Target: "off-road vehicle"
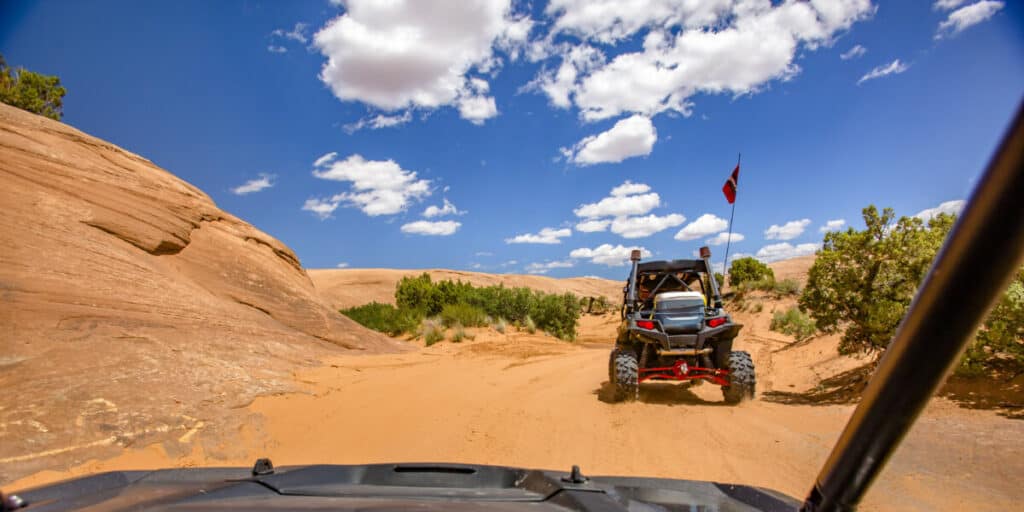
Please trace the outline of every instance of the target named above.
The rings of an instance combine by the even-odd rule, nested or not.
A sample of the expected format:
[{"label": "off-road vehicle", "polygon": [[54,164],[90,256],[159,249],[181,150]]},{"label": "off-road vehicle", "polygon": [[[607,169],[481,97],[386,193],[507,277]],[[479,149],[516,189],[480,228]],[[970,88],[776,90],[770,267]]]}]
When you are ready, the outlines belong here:
[{"label": "off-road vehicle", "polygon": [[723,307],[718,285],[710,264],[710,250],[703,246],[700,250],[701,259],[640,262],[640,250],[633,250],[631,256],[632,267],[624,292],[624,298],[616,342],[609,359],[609,380],[614,391],[614,400],[636,400],[639,395],[639,384],[648,381],[694,381],[707,380],[722,387],[725,402],[735,404],[754,396],[755,388],[754,364],[748,352],[732,350],[733,342],[743,325],[734,323]]}]

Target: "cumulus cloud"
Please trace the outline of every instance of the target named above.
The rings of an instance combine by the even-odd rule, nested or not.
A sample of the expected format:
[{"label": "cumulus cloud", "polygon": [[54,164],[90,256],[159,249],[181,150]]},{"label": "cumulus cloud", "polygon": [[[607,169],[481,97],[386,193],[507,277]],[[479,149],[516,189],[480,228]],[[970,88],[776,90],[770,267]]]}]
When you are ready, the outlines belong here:
[{"label": "cumulus cloud", "polygon": [[462,224],[460,222],[452,221],[425,221],[421,220],[402,225],[400,229],[404,233],[411,234],[435,236],[448,236],[454,234]]},{"label": "cumulus cloud", "polygon": [[821,247],[821,243],[805,243],[794,246],[788,243],[784,242],[783,243],[771,244],[763,247],[757,251],[756,256],[759,259],[766,262],[772,262],[802,256],[813,254]]},{"label": "cumulus cloud", "polygon": [[558,229],[545,227],[539,233],[531,234],[530,233],[517,235],[514,237],[505,239],[506,244],[557,244],[561,243],[561,238],[563,238],[571,236],[571,230],[567,228]]},{"label": "cumulus cloud", "polygon": [[495,255],[491,252],[485,251],[481,251],[474,253],[474,256],[481,257],[488,257],[493,256]]},{"label": "cumulus cloud", "polygon": [[465,211],[458,210],[458,208],[445,197],[443,200],[443,205],[440,207],[433,205],[427,207],[422,214],[425,218],[430,218],[449,215],[462,215],[466,213]]},{"label": "cumulus cloud", "polygon": [[730,238],[730,233],[725,233],[723,232],[705,241],[710,246],[715,246],[722,245],[726,243],[731,239],[732,242],[739,242],[745,240],[745,235],[738,233],[732,233]]},{"label": "cumulus cloud", "polygon": [[245,195],[261,191],[274,185],[273,180],[274,176],[266,173],[260,173],[258,178],[250,180],[239,186],[232,188],[231,192],[237,195]]},{"label": "cumulus cloud", "polygon": [[575,229],[580,232],[602,232],[607,230],[612,220],[605,219],[601,220],[598,220],[587,220],[576,224]]},{"label": "cumulus cloud", "polygon": [[652,215],[633,217],[617,217],[611,223],[611,232],[619,235],[625,238],[629,239],[646,237],[664,230],[681,225],[686,220],[684,216],[680,214],[672,214],[661,216],[650,214]]},{"label": "cumulus cloud", "polygon": [[819,232],[823,233],[831,231],[836,231],[841,229],[846,223],[845,219],[837,219],[835,220],[828,220],[824,225],[819,228]]},{"label": "cumulus cloud", "polygon": [[347,133],[351,134],[365,128],[373,130],[397,126],[407,123],[412,120],[412,112],[408,110],[401,114],[395,115],[377,114],[379,115],[361,119],[357,122],[346,124],[343,128]]},{"label": "cumulus cloud", "polygon": [[494,100],[478,83],[487,81],[472,75],[492,73],[503,63],[495,49],[513,59],[517,58],[532,28],[532,21],[526,16],[513,13],[510,1],[470,0],[451,2],[436,0],[398,0],[383,2],[372,0],[348,0],[344,13],[331,20],[313,36],[313,45],[327,58],[319,77],[341,101],[360,101],[387,111],[412,107],[430,109],[446,106],[456,106],[463,117],[478,124],[498,113]]},{"label": "cumulus cloud", "polygon": [[656,192],[644,193],[636,193],[642,190],[645,191],[650,189],[644,184],[637,184],[627,181],[613,190],[611,195],[602,199],[596,203],[583,204],[574,210],[575,216],[587,219],[594,219],[602,217],[615,217],[641,215],[646,214],[660,205],[660,197]]},{"label": "cumulus cloud", "polygon": [[281,54],[286,53],[288,49],[282,46],[270,44],[267,47],[268,52],[272,53]]},{"label": "cumulus cloud", "polygon": [[788,222],[783,225],[771,225],[764,233],[766,239],[773,240],[790,240],[799,236],[804,232],[806,228],[811,222],[811,219],[806,219],[796,220]]},{"label": "cumulus cloud", "polygon": [[894,74],[899,74],[905,72],[909,67],[909,65],[903,63],[898,59],[895,60],[885,65],[881,65],[874,68],[860,78],[857,82],[858,86],[864,82]]},{"label": "cumulus cloud", "polygon": [[697,239],[723,231],[728,228],[728,222],[724,219],[711,214],[703,214],[695,220],[676,233],[674,239],[682,241],[688,241]]},{"label": "cumulus cloud", "polygon": [[336,153],[328,153],[315,161],[313,175],[317,178],[351,183],[351,190],[335,195],[328,199],[309,199],[303,209],[312,211],[323,218],[330,215],[339,204],[343,202],[358,208],[370,216],[395,214],[405,210],[412,202],[431,195],[430,180],[419,179],[416,172],[403,169],[393,160],[380,161],[366,160],[361,155],[353,154],[346,159],[339,161]]},{"label": "cumulus cloud", "polygon": [[601,163],[618,163],[628,158],[649,155],[657,138],[657,132],[649,118],[641,115],[636,115],[619,121],[610,129],[597,135],[588,136],[581,140],[570,149],[563,149],[563,153],[568,155],[568,161],[583,166]]},{"label": "cumulus cloud", "polygon": [[[570,252],[570,257],[574,259],[588,259],[591,263],[609,266],[621,266],[626,264],[629,260],[631,251],[637,247],[625,247],[621,245],[603,244],[595,248],[582,248],[576,249]],[[641,258],[647,258],[651,256],[651,252],[640,246]]]},{"label": "cumulus cloud", "polygon": [[946,19],[939,24],[935,37],[935,39],[939,39],[957,34],[970,27],[983,22],[989,19],[1005,6],[1004,2],[991,0],[983,0],[958,9],[950,13]]},{"label": "cumulus cloud", "polygon": [[933,5],[933,9],[938,10],[950,10],[956,8],[962,4],[967,0],[937,0]]},{"label": "cumulus cloud", "polygon": [[347,268],[349,267],[349,263],[345,262],[339,262],[336,266],[336,268],[342,269]]},{"label": "cumulus cloud", "polygon": [[328,199],[312,198],[306,200],[302,208],[302,210],[311,212],[322,220],[331,217],[331,214],[340,206],[340,200],[336,201],[332,198]]},{"label": "cumulus cloud", "polygon": [[574,266],[574,262],[570,260],[565,260],[563,261],[553,261],[541,263],[532,263],[526,266],[526,272],[530,274],[547,274],[550,270],[560,268],[570,268]]},{"label": "cumulus cloud", "polygon": [[[554,19],[551,31],[533,54],[535,59],[561,58],[557,69],[545,68],[536,79],[534,88],[546,94],[554,106],[576,105],[585,120],[607,119],[627,112],[652,116],[669,110],[689,116],[692,105],[689,98],[698,93],[748,94],[760,91],[772,80],[787,80],[801,71],[794,61],[799,50],[812,50],[831,43],[834,36],[875,12],[870,0],[845,0],[802,2],[734,2],[727,0],[684,2],[665,0],[552,0],[545,12]],[[595,47],[615,47],[640,39],[640,48],[632,48],[609,59]],[[580,44],[562,44],[564,35],[577,39]]]},{"label": "cumulus cloud", "polygon": [[936,207],[923,210],[914,215],[922,220],[926,223],[939,214],[946,214],[959,215],[966,204],[966,200],[954,200],[944,202]]},{"label": "cumulus cloud", "polygon": [[846,60],[855,59],[860,57],[866,54],[867,50],[863,45],[857,44],[844,53],[840,54],[841,60]]}]

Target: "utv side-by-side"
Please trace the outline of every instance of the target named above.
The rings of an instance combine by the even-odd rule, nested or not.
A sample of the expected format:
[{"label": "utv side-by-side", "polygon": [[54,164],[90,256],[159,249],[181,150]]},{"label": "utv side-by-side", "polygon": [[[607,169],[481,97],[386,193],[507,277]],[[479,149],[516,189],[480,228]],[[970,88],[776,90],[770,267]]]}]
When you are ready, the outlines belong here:
[{"label": "utv side-by-side", "polygon": [[634,250],[631,255],[632,268],[624,292],[624,301],[621,312],[622,321],[618,329],[616,344],[609,357],[609,380],[614,390],[616,400],[636,400],[639,395],[639,384],[648,381],[683,381],[706,380],[722,387],[725,402],[735,404],[755,395],[755,375],[753,361],[747,352],[732,350],[733,342],[743,325],[734,323],[723,308],[718,284],[711,269],[709,248],[703,246],[700,251],[701,259],[640,262],[640,251]]}]

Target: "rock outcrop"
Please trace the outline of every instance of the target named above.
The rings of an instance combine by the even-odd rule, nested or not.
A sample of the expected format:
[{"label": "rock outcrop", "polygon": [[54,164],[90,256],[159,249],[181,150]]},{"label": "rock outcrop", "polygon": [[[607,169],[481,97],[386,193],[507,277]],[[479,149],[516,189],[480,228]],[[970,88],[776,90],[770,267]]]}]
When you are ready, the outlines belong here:
[{"label": "rock outcrop", "polygon": [[224,422],[224,415],[260,394],[287,391],[295,365],[314,364],[321,356],[342,350],[383,351],[399,349],[397,342],[357,325],[322,302],[295,254],[281,242],[216,207],[207,195],[144,158],[57,122],[0,104],[0,390],[0,482],[49,465],[55,456],[80,461],[126,444],[165,440],[168,450],[216,428],[237,428],[240,418]]}]

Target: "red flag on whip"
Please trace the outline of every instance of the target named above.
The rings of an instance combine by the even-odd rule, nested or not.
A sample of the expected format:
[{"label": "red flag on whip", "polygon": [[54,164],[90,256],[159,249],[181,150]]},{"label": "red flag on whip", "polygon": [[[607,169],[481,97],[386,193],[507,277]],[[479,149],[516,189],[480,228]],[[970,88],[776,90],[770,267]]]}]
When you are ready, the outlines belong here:
[{"label": "red flag on whip", "polygon": [[738,163],[737,165],[724,185],[723,184],[722,190],[727,200],[730,204],[734,204],[736,198],[737,190],[738,178],[740,167]]}]

